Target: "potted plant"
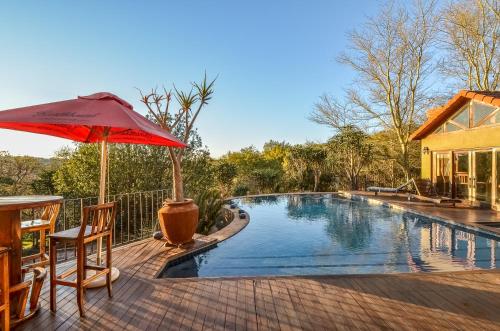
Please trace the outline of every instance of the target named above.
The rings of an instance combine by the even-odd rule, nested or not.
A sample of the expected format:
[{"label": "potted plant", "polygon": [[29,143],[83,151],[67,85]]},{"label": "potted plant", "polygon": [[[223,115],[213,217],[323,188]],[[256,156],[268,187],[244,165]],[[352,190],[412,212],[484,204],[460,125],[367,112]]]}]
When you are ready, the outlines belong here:
[{"label": "potted plant", "polygon": [[[146,106],[150,115],[162,128],[175,135],[186,144],[189,144],[190,135],[194,128],[194,124],[199,114],[209,102],[214,92],[215,79],[209,82],[206,75],[200,83],[192,83],[192,89],[188,92],[179,90],[174,86],[173,92],[165,89],[160,94],[156,89],[152,89],[150,94],[146,94],[141,91],[141,100]],[[191,241],[198,225],[199,209],[192,199],[185,199],[182,172],[182,161],[186,149],[176,149],[168,146],[169,156],[172,162],[173,184],[173,198],[165,201],[162,207],[158,212],[160,227],[169,244],[180,245]],[[177,102],[179,107],[176,111],[171,108],[173,96]]]}]

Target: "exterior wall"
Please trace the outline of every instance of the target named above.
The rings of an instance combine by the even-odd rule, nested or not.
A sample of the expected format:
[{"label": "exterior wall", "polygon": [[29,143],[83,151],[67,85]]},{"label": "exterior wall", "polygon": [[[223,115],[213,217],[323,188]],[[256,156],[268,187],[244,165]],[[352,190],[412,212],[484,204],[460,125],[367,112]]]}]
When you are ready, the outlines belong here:
[{"label": "exterior wall", "polygon": [[431,179],[431,153],[426,154],[425,155],[423,151],[421,153],[421,178],[424,179]]},{"label": "exterior wall", "polygon": [[[426,179],[430,179],[431,173],[431,152],[436,151],[467,150],[500,147],[500,125],[491,125],[493,126],[488,126],[446,133],[432,134],[422,139],[421,144],[422,151],[421,176]],[[427,147],[429,149],[429,153],[425,154],[422,150]]]}]

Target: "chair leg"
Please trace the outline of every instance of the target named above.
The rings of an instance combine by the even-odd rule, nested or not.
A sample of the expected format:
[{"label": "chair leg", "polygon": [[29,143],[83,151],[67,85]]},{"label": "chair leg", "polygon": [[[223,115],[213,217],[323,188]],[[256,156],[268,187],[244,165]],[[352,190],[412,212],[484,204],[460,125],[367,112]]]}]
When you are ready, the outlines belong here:
[{"label": "chair leg", "polygon": [[46,230],[44,229],[43,228],[40,232],[40,239],[39,248],[41,259],[42,262],[43,260],[45,255],[46,249]]},{"label": "chair leg", "polygon": [[10,310],[9,309],[5,309],[2,313],[1,311],[1,320],[2,330],[10,330],[10,318],[7,316],[10,314]]},{"label": "chair leg", "polygon": [[1,322],[2,330],[10,330],[10,313],[9,290],[9,280],[8,259],[8,255],[9,254],[5,253],[2,258],[2,277],[1,275],[2,281],[2,302],[5,306],[5,310],[1,313]]},{"label": "chair leg", "polygon": [[56,265],[57,257],[56,246],[56,242],[53,238],[49,238],[49,256],[50,264],[49,262],[50,268],[50,308],[52,312],[56,312],[56,285],[57,287],[56,280]]},{"label": "chair leg", "polygon": [[85,280],[87,277],[87,263],[88,265],[87,256],[87,252],[85,244],[83,244],[82,254],[83,258],[82,257],[83,269],[83,278],[81,279]]},{"label": "chair leg", "polygon": [[111,236],[107,236],[109,237],[106,240],[106,266],[109,270],[109,271],[106,275],[106,283],[109,297],[112,298],[112,249],[112,245]]},{"label": "chair leg", "polygon": [[84,290],[82,285],[83,277],[83,273],[85,272],[84,265],[84,255],[83,251],[84,247],[83,243],[77,243],[78,248],[77,251],[77,278],[76,282],[77,302],[78,306],[80,315],[80,317],[85,317],[84,306]]}]

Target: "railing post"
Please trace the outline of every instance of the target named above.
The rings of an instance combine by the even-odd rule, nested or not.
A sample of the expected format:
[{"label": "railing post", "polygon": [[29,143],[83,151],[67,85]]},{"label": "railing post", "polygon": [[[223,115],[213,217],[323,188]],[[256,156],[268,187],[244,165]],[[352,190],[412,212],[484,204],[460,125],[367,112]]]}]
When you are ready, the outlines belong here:
[{"label": "railing post", "polygon": [[143,219],[142,201],[142,193],[139,193],[139,201],[140,217],[140,237],[142,240],[143,223],[142,221]]}]

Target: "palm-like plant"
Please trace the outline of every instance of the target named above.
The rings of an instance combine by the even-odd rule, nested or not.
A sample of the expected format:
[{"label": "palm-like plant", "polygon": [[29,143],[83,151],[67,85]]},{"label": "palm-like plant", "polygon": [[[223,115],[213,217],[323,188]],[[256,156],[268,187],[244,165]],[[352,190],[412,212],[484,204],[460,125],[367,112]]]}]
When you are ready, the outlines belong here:
[{"label": "palm-like plant", "polygon": [[[193,130],[195,122],[202,109],[206,106],[211,99],[214,92],[214,86],[216,78],[208,82],[206,74],[200,83],[193,82],[189,92],[183,91],[178,89],[174,86],[174,91],[163,89],[163,93],[159,93],[155,87],[148,95],[139,90],[141,97],[141,102],[145,104],[149,113],[153,118],[162,128],[175,135],[187,145],[189,141],[190,135]],[[186,149],[176,149],[168,147],[170,158],[172,162],[173,176],[173,200],[177,202],[184,202],[184,190],[182,174],[182,159]],[[172,96],[177,101],[179,108],[175,111],[171,111]]]}]

